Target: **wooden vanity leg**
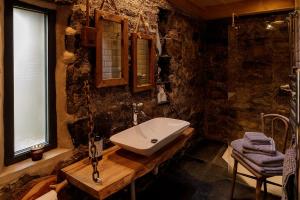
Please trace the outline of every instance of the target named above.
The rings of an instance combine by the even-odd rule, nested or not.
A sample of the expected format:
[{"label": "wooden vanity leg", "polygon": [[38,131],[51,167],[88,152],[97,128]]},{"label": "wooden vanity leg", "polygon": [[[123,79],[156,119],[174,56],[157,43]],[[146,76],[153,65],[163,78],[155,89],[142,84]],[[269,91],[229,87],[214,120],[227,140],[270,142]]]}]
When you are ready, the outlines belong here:
[{"label": "wooden vanity leg", "polygon": [[133,181],[130,186],[131,190],[131,200],[136,200],[136,196],[135,187],[135,181]]}]

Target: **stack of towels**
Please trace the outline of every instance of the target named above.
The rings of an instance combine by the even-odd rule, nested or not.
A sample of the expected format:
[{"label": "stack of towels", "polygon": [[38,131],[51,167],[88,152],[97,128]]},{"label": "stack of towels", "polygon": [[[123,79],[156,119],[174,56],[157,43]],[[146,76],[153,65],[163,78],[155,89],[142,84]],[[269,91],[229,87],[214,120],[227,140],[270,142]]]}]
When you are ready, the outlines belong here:
[{"label": "stack of towels", "polygon": [[244,162],[251,166],[255,171],[268,175],[282,175],[284,155],[280,151],[276,151],[275,144],[273,139],[268,137],[264,133],[258,132],[246,132],[243,139],[239,139],[232,142],[231,144],[234,153],[244,160]]}]

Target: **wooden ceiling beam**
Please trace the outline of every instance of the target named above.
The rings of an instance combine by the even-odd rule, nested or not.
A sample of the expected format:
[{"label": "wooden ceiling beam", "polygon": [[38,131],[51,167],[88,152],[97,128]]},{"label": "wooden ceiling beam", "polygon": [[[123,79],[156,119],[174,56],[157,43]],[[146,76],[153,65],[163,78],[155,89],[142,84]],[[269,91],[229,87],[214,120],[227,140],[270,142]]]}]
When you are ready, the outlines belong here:
[{"label": "wooden ceiling beam", "polygon": [[295,5],[293,0],[244,0],[244,1],[227,4],[226,4],[219,6],[213,6],[205,8],[202,8],[200,12],[204,19],[209,19],[222,18],[229,17],[231,16],[233,12],[240,16],[244,15],[248,15],[265,13],[277,11],[282,11],[287,10],[294,9]]},{"label": "wooden ceiling beam", "polygon": [[201,18],[199,11],[200,11],[199,7],[193,3],[187,0],[168,0],[170,4],[177,8],[188,15],[193,17],[196,18]]},{"label": "wooden ceiling beam", "polygon": [[245,0],[238,2],[212,6],[202,7],[193,3],[189,0],[181,1],[183,0],[169,0],[169,2],[179,9],[183,11],[189,15],[194,17],[203,19],[208,20],[223,18],[230,17],[233,12],[240,16],[245,15],[249,15],[265,13],[279,11],[290,10],[295,8],[295,0]]}]

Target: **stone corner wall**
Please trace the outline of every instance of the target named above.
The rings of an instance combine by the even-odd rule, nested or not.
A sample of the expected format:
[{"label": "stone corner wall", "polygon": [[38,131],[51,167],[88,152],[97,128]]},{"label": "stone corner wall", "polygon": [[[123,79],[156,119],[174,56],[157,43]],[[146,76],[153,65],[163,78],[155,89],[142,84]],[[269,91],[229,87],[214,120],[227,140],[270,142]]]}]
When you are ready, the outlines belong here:
[{"label": "stone corner wall", "polygon": [[[277,113],[289,117],[289,102],[290,96],[281,92],[279,87],[290,82],[289,75],[291,71],[290,64],[289,35],[288,28],[288,24],[286,20],[287,13],[275,13],[258,16],[250,16],[241,18],[236,21],[238,29],[233,29],[228,21],[211,22],[212,25],[208,32],[219,33],[214,35],[220,39],[212,40],[217,42],[208,43],[208,49],[206,69],[208,76],[206,113],[206,136],[229,142],[235,139],[243,137],[244,131],[256,131],[260,130],[260,113]],[[266,29],[267,24],[275,21],[282,21],[279,23],[272,23],[273,29]]]}]

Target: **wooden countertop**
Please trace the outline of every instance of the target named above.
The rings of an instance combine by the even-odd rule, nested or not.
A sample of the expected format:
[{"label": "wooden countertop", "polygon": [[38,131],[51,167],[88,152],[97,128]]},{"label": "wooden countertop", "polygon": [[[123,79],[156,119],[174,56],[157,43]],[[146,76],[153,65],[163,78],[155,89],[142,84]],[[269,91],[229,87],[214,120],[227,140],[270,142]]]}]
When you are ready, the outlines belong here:
[{"label": "wooden countertop", "polygon": [[99,162],[98,167],[101,177],[103,181],[102,184],[97,184],[92,181],[92,167],[88,158],[82,160],[67,167],[62,170],[69,182],[80,189],[99,199],[103,199],[120,190],[139,178],[150,172],[165,161],[170,159],[181,149],[182,149],[193,134],[194,130],[193,128],[188,128],[175,140],[151,156],[147,157],[141,156],[122,149],[117,146],[112,147],[104,151],[103,155],[103,159]]}]

